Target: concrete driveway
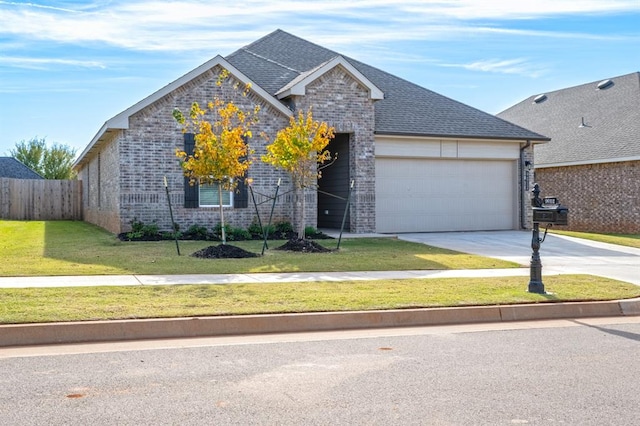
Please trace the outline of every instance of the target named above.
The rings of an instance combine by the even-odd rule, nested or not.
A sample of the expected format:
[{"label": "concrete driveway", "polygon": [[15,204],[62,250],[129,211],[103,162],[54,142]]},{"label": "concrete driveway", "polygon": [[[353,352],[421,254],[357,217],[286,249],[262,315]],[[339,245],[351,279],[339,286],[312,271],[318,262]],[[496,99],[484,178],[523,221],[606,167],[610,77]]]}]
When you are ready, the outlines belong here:
[{"label": "concrete driveway", "polygon": [[[621,246],[556,235],[548,234],[541,246],[540,253],[543,268],[541,273],[585,274],[607,277],[640,285],[640,249]],[[399,239],[475,254],[517,262],[524,266],[529,267],[532,250],[531,247],[532,231],[483,231],[481,232],[410,233],[397,235]]]}]

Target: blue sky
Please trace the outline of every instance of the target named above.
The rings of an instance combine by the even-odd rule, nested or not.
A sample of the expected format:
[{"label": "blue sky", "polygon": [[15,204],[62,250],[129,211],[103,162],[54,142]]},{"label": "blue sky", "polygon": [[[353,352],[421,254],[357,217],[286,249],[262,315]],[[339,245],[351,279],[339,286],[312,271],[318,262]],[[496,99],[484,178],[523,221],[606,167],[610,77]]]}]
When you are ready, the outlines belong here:
[{"label": "blue sky", "polygon": [[44,136],[49,144],[66,144],[81,152],[105,121],[216,55],[226,55],[278,29],[283,30],[406,79],[434,91],[492,114],[495,114],[531,95],[640,71],[640,0],[414,0],[234,1],[198,0],[108,0],[0,1],[0,155],[7,155],[18,141]]}]

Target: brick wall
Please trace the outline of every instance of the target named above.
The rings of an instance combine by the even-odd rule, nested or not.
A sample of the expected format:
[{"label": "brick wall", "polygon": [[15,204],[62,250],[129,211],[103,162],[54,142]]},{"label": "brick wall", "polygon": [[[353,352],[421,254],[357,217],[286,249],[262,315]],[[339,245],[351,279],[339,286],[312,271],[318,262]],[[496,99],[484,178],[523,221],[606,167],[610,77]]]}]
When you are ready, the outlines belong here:
[{"label": "brick wall", "polygon": [[[335,133],[350,133],[350,164],[351,176],[355,181],[350,212],[350,231],[358,233],[375,232],[375,163],[374,140],[374,101],[370,99],[367,89],[357,82],[342,67],[336,67],[307,86],[305,96],[294,96],[293,101],[296,109],[305,111],[312,105],[314,120],[324,121],[335,128]],[[317,223],[317,199],[314,192],[313,204],[307,207],[307,222],[313,224]]]},{"label": "brick wall", "polygon": [[82,182],[83,191],[83,216],[85,221],[95,224],[115,233],[120,232],[119,195],[120,191],[119,182],[120,170],[119,159],[119,140],[122,132],[118,132],[109,138],[99,146],[97,151],[79,172],[78,177]]},{"label": "brick wall", "polygon": [[[173,120],[172,112],[175,107],[187,113],[194,100],[205,106],[216,95],[223,99],[231,99],[244,109],[253,109],[254,103],[261,106],[259,125],[253,130],[254,138],[249,141],[249,145],[255,152],[248,176],[254,179],[254,189],[261,217],[266,220],[271,207],[268,197],[274,195],[278,178],[282,178],[281,195],[274,213],[274,220],[292,220],[292,205],[285,202],[291,188],[290,177],[259,160],[265,152],[266,141],[259,136],[262,131],[272,138],[278,129],[288,125],[288,118],[253,93],[244,98],[240,92],[233,89],[233,77],[220,87],[215,84],[221,69],[216,68],[195,79],[130,117],[129,129],[117,131],[114,136],[98,146],[96,152],[79,173],[86,196],[84,202],[85,219],[115,233],[129,231],[133,219],[148,223],[156,222],[162,230],[172,229],[163,177],[167,177],[175,220],[183,230],[194,224],[212,227],[220,222],[218,208],[184,208],[184,179],[175,150],[184,148],[181,127]],[[256,218],[255,208],[251,200],[248,208],[237,209],[231,208],[225,209],[225,222],[233,226],[246,227]]]},{"label": "brick wall", "polygon": [[[520,189],[521,199],[519,206],[519,219],[521,228],[531,229],[533,225],[532,219],[533,215],[531,207],[531,191],[535,182],[535,172],[533,167],[534,163],[534,149],[532,145],[522,152],[522,160],[519,164],[519,175],[521,178],[518,185]],[[526,167],[527,161],[530,165],[530,167]]]},{"label": "brick wall", "polygon": [[557,196],[561,203],[569,208],[569,226],[560,228],[568,230],[610,233],[640,233],[640,161],[629,161],[625,162],[610,163],[564,167],[536,169],[535,175],[541,189],[541,196]]},{"label": "brick wall", "polygon": [[[134,218],[145,223],[157,222],[161,229],[171,229],[169,210],[163,178],[167,178],[175,220],[183,230],[194,224],[212,227],[220,222],[218,207],[200,208],[184,208],[184,180],[181,167],[175,152],[184,148],[183,136],[180,125],[176,123],[172,115],[174,108],[178,108],[187,114],[193,101],[203,106],[216,97],[232,101],[244,110],[252,110],[255,104],[260,105],[260,122],[253,130],[254,137],[249,141],[250,148],[256,152],[252,155],[253,163],[247,175],[254,180],[253,186],[261,217],[266,221],[271,205],[266,196],[274,194],[278,178],[282,178],[281,194],[287,193],[291,186],[289,177],[260,161],[260,156],[265,153],[266,141],[259,136],[261,132],[273,137],[278,129],[288,124],[288,118],[254,94],[244,97],[240,90],[234,90],[235,79],[229,78],[220,88],[216,84],[221,68],[217,67],[184,85],[131,117],[129,129],[124,131],[120,142],[120,226],[123,231],[128,230]],[[254,205],[250,200],[248,209],[225,208],[225,223],[238,227],[248,227],[256,217]],[[291,208],[281,200],[276,205],[274,217],[279,220],[290,220]]]}]

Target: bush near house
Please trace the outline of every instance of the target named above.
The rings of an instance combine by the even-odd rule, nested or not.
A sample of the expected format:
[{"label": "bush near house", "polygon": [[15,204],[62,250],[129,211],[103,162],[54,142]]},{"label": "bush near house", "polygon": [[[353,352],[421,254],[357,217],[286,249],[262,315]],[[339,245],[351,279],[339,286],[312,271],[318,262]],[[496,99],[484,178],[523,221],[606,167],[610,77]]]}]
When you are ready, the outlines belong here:
[{"label": "bush near house", "polygon": [[[174,233],[167,231],[161,231],[156,223],[146,224],[141,221],[134,219],[131,223],[132,230],[128,232],[118,234],[118,239],[122,241],[151,241],[172,240],[175,238]],[[177,239],[184,240],[222,241],[222,226],[219,222],[217,225],[210,229],[205,226],[196,224],[192,225],[184,232],[180,231],[179,226],[176,226]],[[237,241],[260,240],[264,239],[263,229],[255,221],[246,229],[225,224],[225,233],[227,241]],[[294,238],[297,236],[291,223],[286,221],[282,221],[265,227],[268,231],[268,239],[273,240],[286,240]],[[305,237],[311,239],[327,239],[332,238],[312,227],[309,226],[305,228]]]}]

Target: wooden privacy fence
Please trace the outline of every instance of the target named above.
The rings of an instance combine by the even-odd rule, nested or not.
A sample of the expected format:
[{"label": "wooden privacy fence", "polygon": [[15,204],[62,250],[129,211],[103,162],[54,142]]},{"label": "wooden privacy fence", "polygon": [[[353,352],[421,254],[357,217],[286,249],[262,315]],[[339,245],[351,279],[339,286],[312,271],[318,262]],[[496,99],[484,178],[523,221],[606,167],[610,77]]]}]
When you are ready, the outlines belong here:
[{"label": "wooden privacy fence", "polygon": [[0,219],[17,220],[82,220],[82,186],[80,180],[52,180],[0,178]]}]

